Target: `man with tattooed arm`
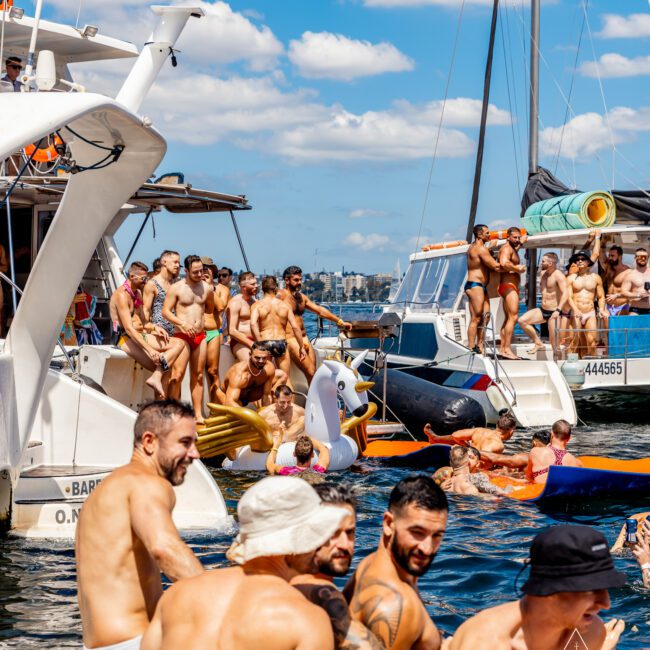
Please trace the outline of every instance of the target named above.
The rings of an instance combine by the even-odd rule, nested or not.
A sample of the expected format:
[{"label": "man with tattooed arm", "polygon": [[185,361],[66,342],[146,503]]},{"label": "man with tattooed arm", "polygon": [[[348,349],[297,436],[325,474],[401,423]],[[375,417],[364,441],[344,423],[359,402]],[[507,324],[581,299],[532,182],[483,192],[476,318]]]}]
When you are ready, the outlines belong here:
[{"label": "man with tattooed arm", "polygon": [[377,636],[388,650],[438,650],[441,646],[441,635],[430,618],[418,593],[417,580],[427,572],[439,548],[446,529],[448,510],[448,503],[444,493],[429,476],[413,475],[400,481],[391,492],[388,509],[383,516],[382,536],[377,551],[365,558],[359,565],[343,591],[349,603],[352,619],[361,623]]}]

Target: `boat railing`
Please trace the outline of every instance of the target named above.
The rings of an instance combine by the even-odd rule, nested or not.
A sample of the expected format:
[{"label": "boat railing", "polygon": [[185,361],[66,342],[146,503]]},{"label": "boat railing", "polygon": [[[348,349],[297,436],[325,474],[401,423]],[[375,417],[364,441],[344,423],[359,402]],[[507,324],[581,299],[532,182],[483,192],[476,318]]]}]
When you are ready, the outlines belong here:
[{"label": "boat railing", "polygon": [[484,336],[484,346],[490,347],[489,353],[485,355],[492,358],[495,374],[494,379],[495,383],[506,383],[501,378],[502,374],[507,382],[508,387],[513,397],[513,404],[516,405],[517,399],[516,388],[502,365],[497,351],[496,338],[494,328],[493,319],[488,319],[484,327],[486,331],[491,333],[491,336]]}]

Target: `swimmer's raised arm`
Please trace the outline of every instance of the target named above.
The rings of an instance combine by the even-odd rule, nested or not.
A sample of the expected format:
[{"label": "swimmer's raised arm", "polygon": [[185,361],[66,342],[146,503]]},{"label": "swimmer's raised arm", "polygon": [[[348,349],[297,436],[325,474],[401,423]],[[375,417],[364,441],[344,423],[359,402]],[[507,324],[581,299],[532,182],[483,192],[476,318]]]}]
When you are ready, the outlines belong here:
[{"label": "swimmer's raised arm", "polygon": [[310,438],[312,441],[314,448],[319,454],[318,464],[326,470],[328,469],[330,462],[330,452],[328,447],[320,441],[314,438]]},{"label": "swimmer's raised arm", "polygon": [[180,537],[171,516],[175,503],[175,496],[172,486],[165,479],[145,477],[131,493],[129,501],[131,523],[133,531],[143,544],[162,572],[173,581],[203,573],[203,567],[189,547]]},{"label": "swimmer's raised arm", "polygon": [[273,432],[273,446],[266,458],[265,465],[269,475],[273,476],[280,472],[283,467],[275,463],[279,447],[282,443],[283,435],[281,432]]},{"label": "swimmer's raised arm", "polygon": [[647,518],[640,527],[637,533],[637,544],[633,549],[634,555],[641,569],[643,582],[646,588],[650,588],[650,524]]}]

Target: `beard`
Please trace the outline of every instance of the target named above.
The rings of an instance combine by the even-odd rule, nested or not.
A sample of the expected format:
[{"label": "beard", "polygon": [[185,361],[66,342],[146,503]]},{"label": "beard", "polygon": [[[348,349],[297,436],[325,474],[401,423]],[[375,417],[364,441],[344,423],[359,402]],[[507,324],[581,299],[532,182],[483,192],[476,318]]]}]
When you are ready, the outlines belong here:
[{"label": "beard", "polygon": [[182,460],[176,461],[171,461],[161,460],[160,465],[163,472],[163,477],[173,486],[181,485],[184,481],[187,470],[192,461],[186,461]]},{"label": "beard", "polygon": [[397,533],[393,537],[391,544],[391,551],[394,559],[401,568],[414,577],[422,577],[428,570],[435,557],[435,553],[430,555],[425,564],[417,564],[411,559],[419,553],[415,550],[409,551],[400,546]]},{"label": "beard", "polygon": [[348,572],[351,564],[352,558],[350,554],[346,552],[341,552],[337,554],[319,562],[319,572],[332,577],[340,577],[345,576]]}]

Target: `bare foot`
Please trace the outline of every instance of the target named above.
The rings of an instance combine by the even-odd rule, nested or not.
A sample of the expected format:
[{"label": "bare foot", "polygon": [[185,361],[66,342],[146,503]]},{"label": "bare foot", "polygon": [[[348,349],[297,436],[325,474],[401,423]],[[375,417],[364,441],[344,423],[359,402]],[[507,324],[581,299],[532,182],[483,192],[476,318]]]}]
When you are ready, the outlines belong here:
[{"label": "bare foot", "polygon": [[545,348],[544,344],[540,341],[541,342],[535,342],[533,347],[529,349],[526,350],[527,354],[535,354],[536,352],[544,350]]},{"label": "bare foot", "polygon": [[164,389],[162,385],[162,376],[160,371],[156,370],[145,382],[154,392],[155,399],[164,399],[165,397]]},{"label": "bare foot", "polygon": [[514,360],[519,360],[519,357],[516,355],[511,351],[504,351],[500,353],[504,358]]},{"label": "bare foot", "polygon": [[424,426],[423,430],[428,440],[431,444],[435,444],[435,435],[429,423],[428,423]]}]

